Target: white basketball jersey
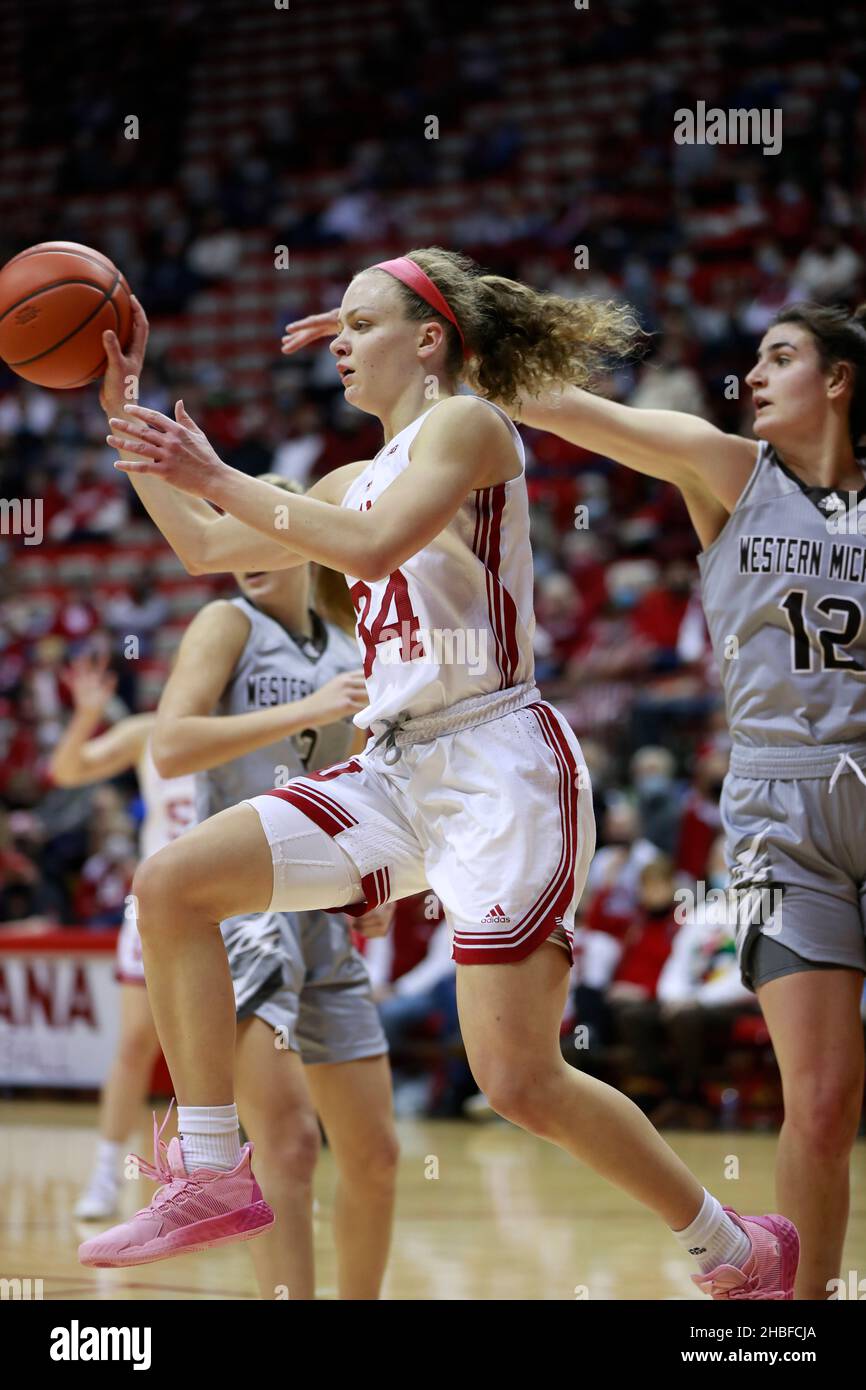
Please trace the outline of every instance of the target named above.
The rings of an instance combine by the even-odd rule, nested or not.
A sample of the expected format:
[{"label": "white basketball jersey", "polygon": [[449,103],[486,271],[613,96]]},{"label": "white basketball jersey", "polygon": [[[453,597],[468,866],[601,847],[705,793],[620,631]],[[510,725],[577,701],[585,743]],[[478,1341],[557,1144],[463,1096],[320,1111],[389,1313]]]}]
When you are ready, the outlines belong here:
[{"label": "white basketball jersey", "polygon": [[145,815],[140,834],[140,858],[147,859],[196,823],[195,802],[195,778],[192,773],[168,779],[161,777],[154,764],[148,739],[137,769],[140,790],[145,807]]},{"label": "white basketball jersey", "polygon": [[[523,443],[514,425],[499,408],[486,401],[510,426],[522,472],[512,480],[471,492],[442,532],[385,579],[369,583],[346,575],[357,618],[356,633],[364,666],[369,705],[354,716],[354,723],[362,729],[407,710],[412,716],[432,713],[462,700],[521,684],[534,678],[533,572]],[[366,511],[408,465],[411,445],[429,412],[424,413],[396,435],[349,486],[341,505]]]}]

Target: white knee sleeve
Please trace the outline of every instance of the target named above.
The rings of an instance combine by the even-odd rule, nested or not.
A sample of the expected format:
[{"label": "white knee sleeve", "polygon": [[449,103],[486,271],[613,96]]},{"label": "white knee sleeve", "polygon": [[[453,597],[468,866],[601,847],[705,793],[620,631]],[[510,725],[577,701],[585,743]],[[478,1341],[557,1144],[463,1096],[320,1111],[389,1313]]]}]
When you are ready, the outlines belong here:
[{"label": "white knee sleeve", "polygon": [[302,911],[341,907],[360,901],[364,895],[361,885],[361,876],[353,860],[337,841],[293,805],[279,797],[265,794],[245,800],[258,813],[271,850],[273,867],[273,894],[268,911]]}]

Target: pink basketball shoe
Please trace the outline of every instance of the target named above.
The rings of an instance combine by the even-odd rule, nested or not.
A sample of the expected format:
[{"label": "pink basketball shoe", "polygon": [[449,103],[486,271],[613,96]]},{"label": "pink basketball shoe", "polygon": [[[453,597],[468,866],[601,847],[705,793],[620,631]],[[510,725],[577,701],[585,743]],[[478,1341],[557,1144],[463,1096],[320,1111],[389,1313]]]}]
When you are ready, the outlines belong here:
[{"label": "pink basketball shoe", "polygon": [[799,1258],[799,1236],[794,1224],[781,1215],[740,1217],[731,1207],[722,1208],[751,1239],[751,1252],[742,1269],[724,1264],[706,1273],[691,1275],[693,1282],[714,1299],[763,1300],[792,1300],[794,1284]]},{"label": "pink basketball shoe", "polygon": [[251,1169],[252,1143],[243,1147],[239,1164],[231,1171],[198,1168],[187,1174],[179,1139],[173,1138],[168,1146],[160,1138],[171,1110],[171,1105],[159,1130],[154,1116],[154,1165],[137,1160],[144,1175],[162,1184],[148,1206],[138,1211],[128,1222],[115,1226],[80,1245],[77,1256],[83,1265],[99,1267],[121,1267],[139,1265],[235,1241],[250,1239],[274,1225],[274,1213],[264,1199]]}]

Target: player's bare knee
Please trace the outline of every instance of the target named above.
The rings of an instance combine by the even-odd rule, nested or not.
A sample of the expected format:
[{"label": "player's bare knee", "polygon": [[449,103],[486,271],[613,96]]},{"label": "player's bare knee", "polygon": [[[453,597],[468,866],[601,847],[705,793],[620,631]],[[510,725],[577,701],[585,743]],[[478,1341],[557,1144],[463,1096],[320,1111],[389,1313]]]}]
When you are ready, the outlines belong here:
[{"label": "player's bare knee", "polygon": [[472,1069],[476,1081],[494,1111],[502,1117],[519,1126],[536,1132],[541,1118],[536,1089],[530,1077],[525,1075],[516,1067],[501,1059],[492,1059],[488,1064]]},{"label": "player's bare knee", "polygon": [[135,1029],[122,1035],[118,1051],[118,1062],[131,1071],[153,1066],[159,1045],[155,1043],[152,1029]]},{"label": "player's bare knee", "polygon": [[143,935],[154,928],[162,920],[165,903],[170,899],[175,886],[172,866],[173,858],[168,847],[141,862],[136,869],[132,886],[132,893],[139,932]]},{"label": "player's bare knee", "polygon": [[341,1183],[348,1187],[363,1191],[372,1197],[392,1194],[395,1187],[400,1158],[400,1147],[396,1132],[390,1126],[378,1128],[358,1138],[352,1145],[351,1153],[337,1160]]},{"label": "player's bare knee", "polygon": [[190,873],[182,845],[175,843],[165,847],[141,863],[136,870],[132,888],[138,928],[143,937],[150,937],[163,930],[176,930],[178,913],[206,912],[217,921],[222,917],[217,904],[210,901],[214,895],[214,881]]},{"label": "player's bare knee", "polygon": [[290,1188],[311,1185],[321,1149],[321,1140],[318,1122],[315,1115],[296,1112],[283,1121],[268,1127],[257,1141],[257,1163],[263,1170],[279,1175],[279,1181]]},{"label": "player's bare knee", "polygon": [[786,1107],[785,1120],[809,1145],[816,1155],[832,1159],[840,1157],[852,1148],[858,1133],[862,1101],[862,1079],[848,1081],[835,1075],[802,1082]]}]

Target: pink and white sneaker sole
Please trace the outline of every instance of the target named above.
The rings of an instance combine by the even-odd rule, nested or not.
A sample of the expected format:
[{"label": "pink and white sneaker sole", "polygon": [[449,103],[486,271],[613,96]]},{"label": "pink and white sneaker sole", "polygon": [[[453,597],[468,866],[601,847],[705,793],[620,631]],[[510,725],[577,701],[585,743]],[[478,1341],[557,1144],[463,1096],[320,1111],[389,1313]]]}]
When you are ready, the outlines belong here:
[{"label": "pink and white sneaker sole", "polygon": [[275,1222],[273,1211],[262,1199],[243,1209],[185,1227],[141,1245],[116,1250],[113,1233],[122,1229],[117,1227],[82,1244],[78,1252],[80,1264],[95,1268],[119,1268],[139,1265],[199,1252],[221,1245],[251,1239],[271,1229]]}]

